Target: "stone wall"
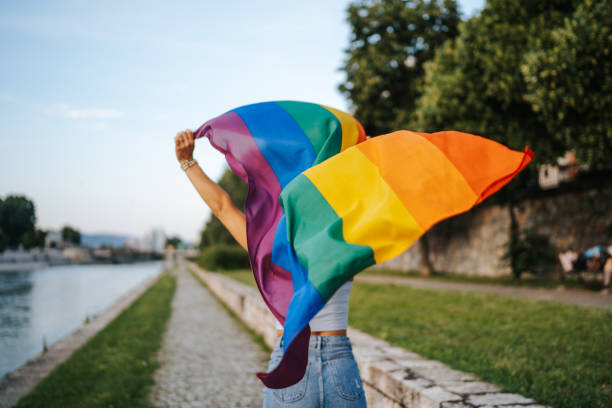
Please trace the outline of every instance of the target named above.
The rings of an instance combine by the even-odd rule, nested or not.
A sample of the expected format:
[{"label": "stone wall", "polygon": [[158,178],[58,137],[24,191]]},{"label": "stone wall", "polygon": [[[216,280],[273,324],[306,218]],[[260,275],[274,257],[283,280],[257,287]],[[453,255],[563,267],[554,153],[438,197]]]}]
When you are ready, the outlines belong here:
[{"label": "stone wall", "polygon": [[[502,392],[498,386],[481,381],[473,375],[452,369],[437,361],[429,360],[349,327],[348,333],[362,378],[368,407],[373,408],[456,408],[495,407],[547,408],[528,398],[515,394]],[[269,347],[274,347],[276,340],[275,320],[256,289],[240,283],[230,278],[203,270],[193,263],[185,261],[191,269],[221,301],[225,303],[246,325],[262,336]]]},{"label": "stone wall", "polygon": [[[441,222],[428,232],[431,260],[435,269],[446,272],[468,275],[499,276],[511,274],[509,266],[500,261],[509,238],[510,218],[508,207],[496,205],[481,205],[466,213]],[[612,187],[606,187],[585,191],[560,194],[551,193],[546,196],[524,201],[516,208],[515,213],[521,230],[533,229],[538,233],[547,235],[558,251],[585,249],[596,244],[612,245]],[[403,270],[419,270],[421,263],[419,248],[420,242],[416,242],[410,249],[397,257],[377,266]]]}]

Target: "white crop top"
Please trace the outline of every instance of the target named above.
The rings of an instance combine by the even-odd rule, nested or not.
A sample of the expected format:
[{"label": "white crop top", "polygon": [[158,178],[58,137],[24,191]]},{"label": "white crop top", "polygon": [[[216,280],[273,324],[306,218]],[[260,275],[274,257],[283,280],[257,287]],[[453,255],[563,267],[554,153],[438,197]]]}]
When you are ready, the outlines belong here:
[{"label": "white crop top", "polygon": [[[313,331],[346,330],[348,326],[348,305],[349,295],[353,286],[353,281],[347,281],[339,288],[324,306],[309,323],[312,332]],[[276,326],[277,330],[282,330],[283,326],[276,320]]]}]

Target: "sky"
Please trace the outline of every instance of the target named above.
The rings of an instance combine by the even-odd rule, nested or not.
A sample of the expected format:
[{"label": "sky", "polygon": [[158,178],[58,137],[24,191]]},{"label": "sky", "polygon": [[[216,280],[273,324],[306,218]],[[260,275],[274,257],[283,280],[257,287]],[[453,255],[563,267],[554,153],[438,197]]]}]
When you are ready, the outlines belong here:
[{"label": "sky", "polygon": [[[188,242],[197,242],[210,212],[176,161],[173,138],[181,129],[195,129],[207,120],[236,107],[257,102],[288,99],[315,102],[345,110],[350,106],[336,88],[345,78],[339,70],[350,38],[345,13],[349,0],[269,0],[183,1],[169,2],[129,1],[88,2],[76,1],[0,2],[0,198],[19,193],[31,199],[36,207],[37,227],[47,230],[70,225],[85,233],[112,233],[140,237],[153,228],[162,228],[167,235],[177,235]],[[194,156],[209,177],[217,180],[226,168],[224,158],[203,139],[196,140]],[[464,17],[482,10],[485,0],[458,0]]]}]

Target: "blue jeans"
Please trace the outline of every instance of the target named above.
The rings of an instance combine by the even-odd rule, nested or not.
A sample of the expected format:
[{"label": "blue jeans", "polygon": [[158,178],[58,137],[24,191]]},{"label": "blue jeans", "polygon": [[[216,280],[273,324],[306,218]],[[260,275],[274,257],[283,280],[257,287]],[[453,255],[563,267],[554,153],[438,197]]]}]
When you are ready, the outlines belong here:
[{"label": "blue jeans", "polygon": [[[351,344],[347,336],[311,336],[309,346],[308,364],[304,377],[295,385],[281,389],[270,389],[265,386],[263,408],[298,407],[334,407],[345,408],[367,407],[362,383],[358,368],[353,355]],[[278,365],[282,356],[282,348],[281,339],[279,339],[272,353],[268,368],[268,372]]]}]

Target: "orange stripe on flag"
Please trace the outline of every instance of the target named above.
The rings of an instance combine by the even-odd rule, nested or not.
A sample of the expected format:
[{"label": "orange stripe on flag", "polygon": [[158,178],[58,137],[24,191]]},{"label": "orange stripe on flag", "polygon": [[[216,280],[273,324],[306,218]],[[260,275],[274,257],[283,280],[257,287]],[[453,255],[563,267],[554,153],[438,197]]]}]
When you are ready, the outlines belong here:
[{"label": "orange stripe on flag", "polygon": [[[492,140],[478,136],[456,131],[443,131],[430,134],[424,133],[419,133],[440,149],[463,175],[476,194],[480,196],[479,203],[500,189],[508,179],[513,177],[527,165],[534,154],[527,148],[525,153],[512,150],[505,146]],[[499,177],[508,174],[508,178],[503,179],[492,185],[492,175]],[[459,140],[461,148],[456,148]]]},{"label": "orange stripe on flag", "polygon": [[[477,200],[477,196],[457,167],[446,158],[442,151],[426,139],[418,134],[408,131],[398,131],[370,139],[356,146],[377,166],[382,177],[395,192],[406,208],[424,230],[441,220],[471,208]],[[477,163],[472,162],[472,166],[479,167]]]}]

